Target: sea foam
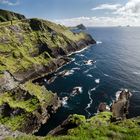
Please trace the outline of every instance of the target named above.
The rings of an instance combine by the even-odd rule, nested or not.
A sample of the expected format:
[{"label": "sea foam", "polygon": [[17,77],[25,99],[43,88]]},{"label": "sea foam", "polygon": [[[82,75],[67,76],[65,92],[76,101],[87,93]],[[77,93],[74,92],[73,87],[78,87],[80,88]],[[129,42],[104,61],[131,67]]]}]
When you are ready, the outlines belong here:
[{"label": "sea foam", "polygon": [[95,83],[99,84],[100,83],[100,79],[95,79]]},{"label": "sea foam", "polygon": [[102,44],[102,41],[97,41],[96,44]]}]

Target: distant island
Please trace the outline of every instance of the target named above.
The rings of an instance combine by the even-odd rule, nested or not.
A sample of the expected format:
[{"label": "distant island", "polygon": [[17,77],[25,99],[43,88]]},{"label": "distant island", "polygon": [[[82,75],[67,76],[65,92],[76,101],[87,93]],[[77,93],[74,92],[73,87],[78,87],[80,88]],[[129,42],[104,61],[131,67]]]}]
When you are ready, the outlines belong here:
[{"label": "distant island", "polygon": [[72,27],[68,27],[72,30],[86,30],[86,26],[82,25],[84,24],[79,24],[79,25]]}]

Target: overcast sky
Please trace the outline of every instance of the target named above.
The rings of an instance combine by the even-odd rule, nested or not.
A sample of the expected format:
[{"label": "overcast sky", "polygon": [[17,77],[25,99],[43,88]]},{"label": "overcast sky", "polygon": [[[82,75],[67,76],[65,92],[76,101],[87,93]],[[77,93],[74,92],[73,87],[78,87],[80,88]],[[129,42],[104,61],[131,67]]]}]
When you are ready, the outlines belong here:
[{"label": "overcast sky", "polygon": [[0,0],[0,7],[1,9],[5,9],[24,14],[25,16],[29,18],[36,17],[50,20],[59,23],[70,26],[76,25],[82,23],[86,25],[87,26],[114,26],[123,25],[140,26],[140,0]]}]

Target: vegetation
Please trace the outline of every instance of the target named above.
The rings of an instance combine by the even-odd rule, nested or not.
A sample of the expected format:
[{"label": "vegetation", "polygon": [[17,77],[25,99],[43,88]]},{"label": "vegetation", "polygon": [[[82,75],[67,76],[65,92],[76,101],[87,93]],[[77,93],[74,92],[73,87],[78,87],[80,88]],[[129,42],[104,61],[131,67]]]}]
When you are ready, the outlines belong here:
[{"label": "vegetation", "polygon": [[[25,16],[12,12],[4,10],[0,10],[0,80],[5,77],[5,71],[8,71],[14,80],[14,76],[20,74],[19,80],[22,76],[23,79],[28,79],[28,75],[32,75],[32,73],[37,73],[36,71],[41,68],[49,65],[51,61],[52,61],[63,54],[68,54],[69,47],[76,48],[76,42],[82,39],[86,39],[87,35],[83,33],[75,34],[70,31],[67,27],[60,25],[47,21],[35,18],[33,19],[26,19]],[[6,90],[0,95],[0,110],[1,108],[0,124],[4,124],[14,130],[21,128],[27,121],[23,118],[28,118],[28,116],[35,116],[39,119],[42,114],[45,110],[46,118],[49,116],[46,112],[47,107],[56,104],[57,96],[50,91],[46,90],[46,88],[32,83],[32,81],[24,81],[25,83],[15,85],[18,87],[10,91]]]},{"label": "vegetation", "polygon": [[8,117],[4,117],[0,116],[0,123],[3,124],[9,128],[11,128],[14,132],[16,130],[20,130],[23,126],[23,125],[25,122],[27,116],[24,114],[15,116]]},{"label": "vegetation", "polygon": [[31,81],[29,81],[24,84],[21,84],[17,89],[7,92],[4,93],[0,95],[0,105],[1,109],[0,118],[0,124],[3,124],[13,130],[20,130],[20,128],[24,127],[25,123],[26,125],[26,120],[28,117],[29,116],[33,115],[33,117],[35,113],[38,109],[42,110],[42,114],[45,109],[46,111],[47,106],[51,105],[53,100],[55,99],[55,93],[54,95],[51,91],[47,91],[45,87],[42,87],[38,85],[33,84]]},{"label": "vegetation", "polygon": [[110,112],[103,112],[89,119],[85,119],[85,117],[80,115],[75,115],[71,116],[69,121],[71,121],[79,124],[78,127],[68,130],[67,134],[62,136],[54,136],[38,137],[30,135],[25,135],[15,138],[6,138],[9,140],[24,140],[28,139],[33,140],[139,140],[140,136],[140,118],[135,118],[121,121],[117,122],[111,122],[110,119],[112,115]]},{"label": "vegetation", "polygon": [[51,22],[38,19],[30,19],[32,20],[15,21],[14,20],[13,25],[10,25],[6,22],[9,26],[1,26],[0,24],[0,56],[1,54],[0,61],[0,72],[1,74],[4,70],[8,70],[12,73],[14,73],[20,71],[27,71],[28,69],[36,67],[38,65],[47,65],[52,59],[53,58],[58,57],[53,54],[53,48],[56,49],[61,48],[65,50],[67,46],[81,39],[85,39],[86,37],[85,33],[74,34],[65,27]]},{"label": "vegetation", "polygon": [[12,12],[5,10],[0,9],[0,22],[4,22],[14,20],[21,19],[19,20],[24,19],[25,19],[25,16],[17,13]]}]

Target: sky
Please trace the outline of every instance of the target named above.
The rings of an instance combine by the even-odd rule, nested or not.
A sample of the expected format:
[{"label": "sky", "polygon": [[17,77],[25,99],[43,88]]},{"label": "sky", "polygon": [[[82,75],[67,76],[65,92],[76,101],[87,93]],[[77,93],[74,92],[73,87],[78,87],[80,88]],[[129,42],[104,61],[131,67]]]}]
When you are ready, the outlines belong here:
[{"label": "sky", "polygon": [[9,10],[23,14],[28,18],[32,18],[34,17],[46,19],[53,21],[57,23],[66,25],[67,26],[74,26],[82,23],[87,26],[117,26],[121,25],[124,26],[128,25],[133,26],[140,26],[140,0],[0,0],[0,9],[4,9]]}]

